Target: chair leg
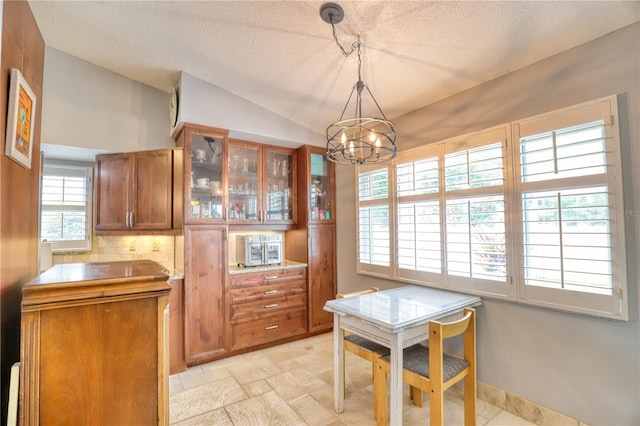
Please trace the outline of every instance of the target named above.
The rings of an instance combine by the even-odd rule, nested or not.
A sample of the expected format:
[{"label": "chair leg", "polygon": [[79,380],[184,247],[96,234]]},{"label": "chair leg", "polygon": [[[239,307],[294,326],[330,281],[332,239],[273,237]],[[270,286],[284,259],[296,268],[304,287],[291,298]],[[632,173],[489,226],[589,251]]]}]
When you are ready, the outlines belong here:
[{"label": "chair leg", "polygon": [[[371,361],[372,367],[372,379],[374,383],[374,394],[375,396],[375,379],[377,363],[375,359]],[[374,396],[374,419],[376,419],[377,421],[378,403],[377,398]]]},{"label": "chair leg", "polygon": [[475,377],[470,374],[464,379],[464,420],[465,426],[475,426],[477,421],[477,390]]},{"label": "chair leg", "polygon": [[[444,401],[442,387],[436,385],[438,387],[432,387],[430,394],[430,426],[439,426],[443,425],[444,409]],[[432,382],[432,386],[436,384]]]},{"label": "chair leg", "polygon": [[410,387],[410,393],[411,401],[412,399],[414,405],[421,408],[423,405],[423,397],[422,390],[412,385]]},{"label": "chair leg", "polygon": [[376,422],[378,426],[386,426],[388,423],[388,412],[387,391],[388,387],[387,380],[387,375],[383,368],[382,362],[377,359],[374,362],[374,410],[376,418]]}]

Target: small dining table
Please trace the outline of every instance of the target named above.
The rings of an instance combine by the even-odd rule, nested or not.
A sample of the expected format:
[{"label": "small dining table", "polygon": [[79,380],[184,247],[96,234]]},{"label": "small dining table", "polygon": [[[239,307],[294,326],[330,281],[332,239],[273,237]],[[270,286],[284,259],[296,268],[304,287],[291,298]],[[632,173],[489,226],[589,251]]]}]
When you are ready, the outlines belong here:
[{"label": "small dining table", "polygon": [[402,425],[402,393],[403,349],[417,343],[428,340],[428,323],[433,320],[445,320],[459,316],[464,308],[482,305],[480,297],[445,290],[413,285],[407,285],[401,287],[352,297],[327,301],[323,309],[334,314],[334,403],[336,413],[344,412],[344,349],[343,340],[345,330],[378,343],[390,349],[389,403],[390,425]]}]

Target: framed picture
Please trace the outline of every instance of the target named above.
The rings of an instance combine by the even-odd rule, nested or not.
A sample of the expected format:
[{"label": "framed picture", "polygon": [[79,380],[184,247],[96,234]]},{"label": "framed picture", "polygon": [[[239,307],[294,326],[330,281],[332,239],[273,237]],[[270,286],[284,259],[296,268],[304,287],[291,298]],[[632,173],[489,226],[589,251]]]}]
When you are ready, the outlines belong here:
[{"label": "framed picture", "polygon": [[12,68],[11,71],[9,93],[5,155],[24,167],[31,168],[32,151],[33,147],[34,124],[36,109],[36,97],[24,78],[18,69]]}]

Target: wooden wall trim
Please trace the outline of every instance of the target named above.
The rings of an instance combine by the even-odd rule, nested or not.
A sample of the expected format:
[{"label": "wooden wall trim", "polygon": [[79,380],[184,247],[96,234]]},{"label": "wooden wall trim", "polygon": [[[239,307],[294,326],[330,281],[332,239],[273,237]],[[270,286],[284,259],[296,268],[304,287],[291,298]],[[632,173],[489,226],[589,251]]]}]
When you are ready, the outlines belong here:
[{"label": "wooden wall trim", "polygon": [[[0,144],[2,151],[0,158],[0,331],[1,338],[0,345],[1,418],[6,419],[11,364],[19,360],[20,350],[20,310],[22,286],[38,274],[38,218],[40,170],[40,149],[44,59],[45,44],[29,5],[26,1],[5,1],[0,4],[3,9],[1,57],[0,63]],[[10,68],[19,68],[37,98],[31,170],[24,168],[4,155]]]}]

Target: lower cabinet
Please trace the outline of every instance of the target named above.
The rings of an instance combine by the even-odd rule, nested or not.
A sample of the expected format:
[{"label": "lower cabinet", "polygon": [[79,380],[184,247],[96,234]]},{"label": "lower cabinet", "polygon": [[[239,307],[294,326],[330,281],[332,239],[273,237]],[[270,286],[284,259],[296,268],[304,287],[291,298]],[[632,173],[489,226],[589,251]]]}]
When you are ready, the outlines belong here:
[{"label": "lower cabinet", "polygon": [[189,225],[184,227],[185,261],[184,312],[185,361],[189,365],[193,365],[208,361],[225,356],[228,352],[225,333],[226,315],[225,290],[225,281],[227,265],[226,251],[227,239],[227,229],[225,225]]},{"label": "lower cabinet", "polygon": [[292,269],[281,269],[255,273],[243,273],[230,275],[229,291],[228,295],[231,344],[231,350],[236,350],[258,345],[293,336],[306,333],[307,329],[307,313],[306,268],[296,268]]},{"label": "lower cabinet", "polygon": [[21,327],[20,425],[169,425],[168,357],[167,346],[170,286],[167,282],[168,275],[162,266],[150,261],[127,261],[129,262],[79,263],[56,265],[23,287]]},{"label": "lower cabinet", "polygon": [[308,225],[308,240],[309,294],[309,332],[316,332],[332,330],[333,325],[333,314],[322,309],[327,301],[335,299],[336,291],[336,229],[334,224]]}]

